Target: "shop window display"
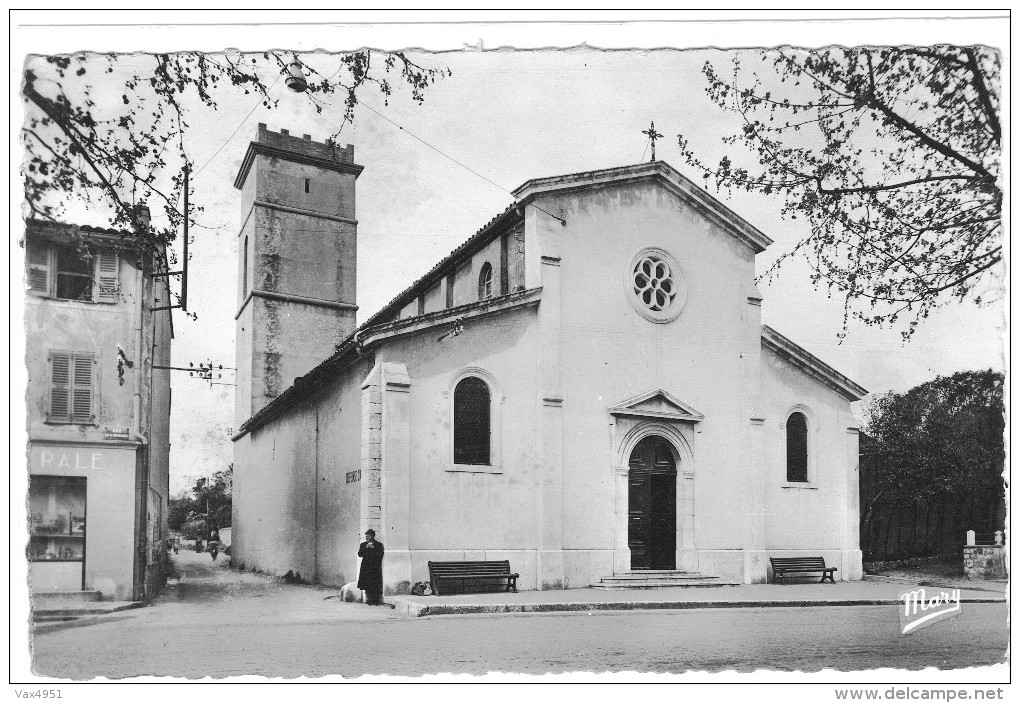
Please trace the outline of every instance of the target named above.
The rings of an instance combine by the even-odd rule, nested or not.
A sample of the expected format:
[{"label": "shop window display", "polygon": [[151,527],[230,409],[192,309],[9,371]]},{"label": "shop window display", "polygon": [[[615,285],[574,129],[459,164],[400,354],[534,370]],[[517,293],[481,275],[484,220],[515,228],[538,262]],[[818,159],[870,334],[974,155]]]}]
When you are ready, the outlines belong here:
[{"label": "shop window display", "polygon": [[85,550],[86,482],[85,478],[55,476],[32,476],[29,487],[30,501],[30,539],[28,556],[31,561],[84,561]]}]

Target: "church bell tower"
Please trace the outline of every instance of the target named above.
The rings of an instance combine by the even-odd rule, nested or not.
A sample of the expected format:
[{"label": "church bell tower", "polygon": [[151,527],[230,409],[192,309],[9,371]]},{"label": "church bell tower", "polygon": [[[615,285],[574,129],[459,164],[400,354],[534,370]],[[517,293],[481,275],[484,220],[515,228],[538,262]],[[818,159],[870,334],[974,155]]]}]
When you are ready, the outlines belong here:
[{"label": "church bell tower", "polygon": [[242,193],[241,227],[238,237],[238,303],[236,316],[237,376],[235,419],[238,427],[334,352],[337,344],[355,330],[356,296],[357,227],[355,216],[355,183],[364,167],[354,163],[354,145],[341,148],[290,135],[286,129],[276,133],[259,123],[257,139],[250,144],[234,184]]}]

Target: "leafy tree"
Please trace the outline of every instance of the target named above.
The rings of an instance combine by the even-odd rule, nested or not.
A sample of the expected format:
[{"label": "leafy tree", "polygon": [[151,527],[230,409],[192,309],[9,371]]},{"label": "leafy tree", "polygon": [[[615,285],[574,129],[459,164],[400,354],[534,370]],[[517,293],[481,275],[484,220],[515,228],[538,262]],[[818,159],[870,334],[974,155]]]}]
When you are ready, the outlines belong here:
[{"label": "leafy tree", "polygon": [[226,470],[214,473],[211,478],[205,477],[197,479],[190,491],[171,498],[168,514],[168,523],[171,530],[182,533],[187,538],[207,538],[210,530],[231,526],[232,496],[232,463]]},{"label": "leafy tree", "polygon": [[193,508],[194,499],[189,492],[182,492],[177,495],[170,498],[168,502],[168,526],[171,531],[179,533],[183,532],[185,524]]},{"label": "leafy tree", "polygon": [[780,196],[784,218],[808,220],[811,229],[766,272],[772,277],[786,258],[800,254],[812,268],[812,282],[844,296],[844,330],[849,319],[856,318],[868,324],[892,324],[904,315],[910,322],[902,335],[907,339],[929,312],[952,299],[978,302],[999,294],[995,276],[1002,258],[1001,128],[999,114],[1000,55],[990,47],[927,47],[829,48],[811,51],[783,48],[753,53],[760,65],[743,53],[733,57],[732,74],[706,62],[707,94],[720,108],[735,115],[742,128],[724,142],[742,147],[713,164],[700,157],[685,134],[678,135],[684,160],[718,188]]},{"label": "leafy tree", "polygon": [[1005,464],[1004,433],[1003,374],[987,370],[962,372],[924,383],[902,394],[890,393],[872,398],[865,408],[860,463],[863,523],[879,504],[904,504],[924,501],[930,504],[936,501],[973,508],[973,514],[965,517],[981,529],[990,531],[1001,527],[998,523],[1004,492],[1002,473]]},{"label": "leafy tree", "polygon": [[[336,112],[337,129],[327,142],[332,143],[344,125],[353,122],[359,95],[366,87],[379,91],[387,101],[397,85],[406,84],[414,101],[422,102],[427,88],[443,72],[415,64],[402,53],[375,53],[363,50],[338,55],[339,66],[331,76],[320,75],[312,66],[327,57],[288,56],[278,52],[208,54],[197,52],[125,55],[86,53],[52,56],[31,56],[26,60],[22,93],[27,118],[20,132],[25,151],[23,170],[25,199],[30,216],[57,221],[71,198],[107,212],[112,227],[128,229],[143,244],[169,244],[182,224],[183,168],[196,165],[186,139],[193,121],[210,119],[222,99],[255,96],[264,108],[276,108],[279,102],[269,94],[280,78],[298,73],[305,82],[304,98],[317,113]],[[148,227],[139,215],[138,205],[151,202],[162,206],[162,226]],[[343,104],[332,107],[330,99],[341,98]]]}]

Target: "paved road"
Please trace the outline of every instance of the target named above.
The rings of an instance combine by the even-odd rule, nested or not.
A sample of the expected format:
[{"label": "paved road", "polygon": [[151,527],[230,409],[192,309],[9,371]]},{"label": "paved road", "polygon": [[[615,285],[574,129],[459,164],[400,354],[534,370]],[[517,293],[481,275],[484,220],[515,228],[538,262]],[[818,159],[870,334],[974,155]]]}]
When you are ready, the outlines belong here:
[{"label": "paved road", "polygon": [[35,635],[35,669],[38,674],[76,679],[157,675],[192,678],[260,674],[279,677],[380,674],[413,675],[437,673],[612,671],[666,672],[774,669],[786,671],[851,670],[885,667],[916,669],[927,667],[954,668],[1000,663],[1007,644],[1006,604],[969,604],[961,615],[906,637],[900,635],[896,607],[782,608],[477,616],[438,616],[414,619],[397,616],[391,609],[340,603],[330,590],[281,584],[261,576],[231,572],[222,561],[213,565],[208,555],[181,554],[177,561],[182,579],[152,606],[102,623]]}]

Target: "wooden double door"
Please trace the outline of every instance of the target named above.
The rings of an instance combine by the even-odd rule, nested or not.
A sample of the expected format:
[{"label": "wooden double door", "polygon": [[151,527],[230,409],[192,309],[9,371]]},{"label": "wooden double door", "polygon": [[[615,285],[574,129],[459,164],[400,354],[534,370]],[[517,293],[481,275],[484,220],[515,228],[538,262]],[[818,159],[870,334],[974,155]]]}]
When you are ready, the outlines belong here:
[{"label": "wooden double door", "polygon": [[676,488],[677,474],[675,458],[670,445],[660,437],[652,436],[641,440],[632,452],[629,462],[629,501],[628,540],[631,557],[631,568],[635,570],[671,570],[676,568]]}]

